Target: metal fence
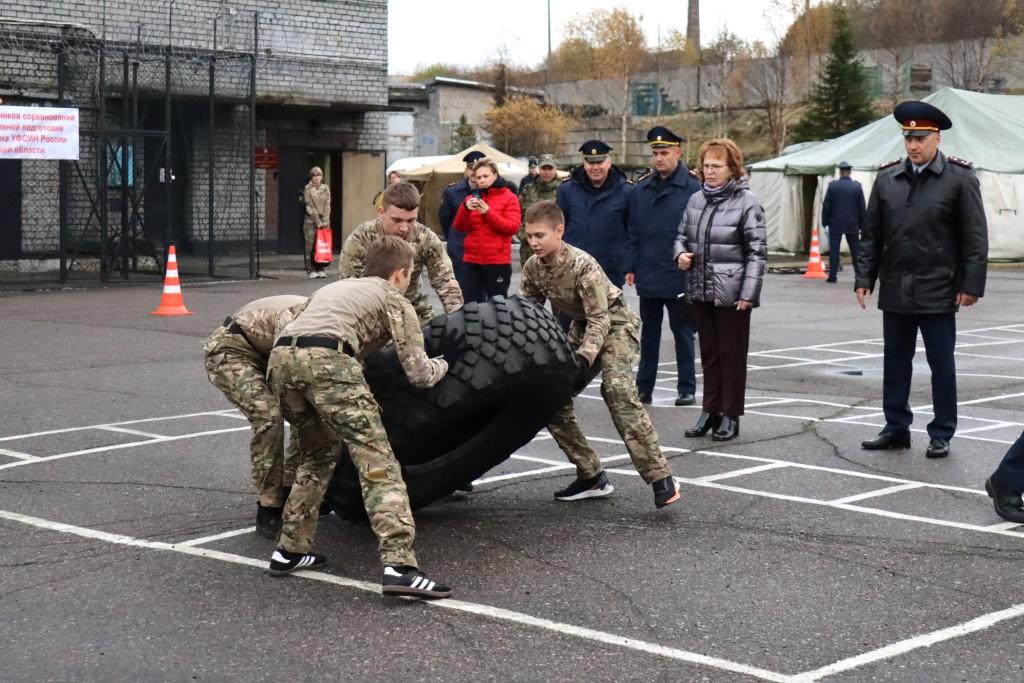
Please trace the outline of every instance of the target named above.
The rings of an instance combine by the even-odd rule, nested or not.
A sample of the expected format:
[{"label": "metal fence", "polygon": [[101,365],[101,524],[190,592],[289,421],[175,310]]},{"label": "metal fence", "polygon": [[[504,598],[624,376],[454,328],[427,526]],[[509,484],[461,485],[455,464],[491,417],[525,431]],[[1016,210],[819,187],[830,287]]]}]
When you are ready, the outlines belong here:
[{"label": "metal fence", "polygon": [[6,86],[5,105],[77,107],[80,118],[80,155],[77,161],[0,160],[0,287],[162,278],[168,246],[176,245],[179,271],[194,278],[254,278],[260,272],[254,160],[255,132],[256,35],[251,52],[213,50],[197,50],[147,44],[106,41],[78,29],[20,22],[0,25],[0,89]]}]

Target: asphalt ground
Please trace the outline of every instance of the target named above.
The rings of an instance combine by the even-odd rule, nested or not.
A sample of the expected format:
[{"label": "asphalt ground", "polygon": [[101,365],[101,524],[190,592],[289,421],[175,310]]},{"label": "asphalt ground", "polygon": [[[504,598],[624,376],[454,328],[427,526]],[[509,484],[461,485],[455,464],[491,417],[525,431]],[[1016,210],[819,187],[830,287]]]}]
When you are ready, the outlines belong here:
[{"label": "asphalt ground", "polygon": [[881,427],[881,314],[856,307],[848,269],[837,286],[789,275],[770,275],[753,318],[747,411],[737,441],[684,438],[699,409],[673,407],[675,372],[667,329],[653,419],[684,493],[680,502],[660,512],[630,463],[593,385],[576,402],[582,425],[604,458],[616,492],[607,499],[558,504],[551,495],[572,477],[572,468],[545,433],[479,481],[473,493],[447,499],[417,513],[417,551],[425,571],[454,585],[454,599],[429,604],[382,598],[376,548],[370,529],[329,517],[320,524],[315,548],[331,558],[327,568],[276,580],[264,572],[274,544],[252,533],[255,504],[247,469],[248,426],[204,377],[200,342],[233,309],[254,298],[279,293],[309,293],[322,284],[281,271],[277,280],[183,286],[192,317],[153,318],[160,291],[154,285],[0,295],[0,638],[3,642],[2,681],[573,680],[606,681],[1009,681],[1023,678],[1024,592],[1019,585],[1024,531],[996,518],[981,485],[1024,426],[1024,326],[1019,301],[1024,272],[992,269],[986,298],[958,315],[960,430],[945,461],[924,458],[930,391],[923,351],[915,362],[913,450],[902,452],[864,452],[858,445]]}]

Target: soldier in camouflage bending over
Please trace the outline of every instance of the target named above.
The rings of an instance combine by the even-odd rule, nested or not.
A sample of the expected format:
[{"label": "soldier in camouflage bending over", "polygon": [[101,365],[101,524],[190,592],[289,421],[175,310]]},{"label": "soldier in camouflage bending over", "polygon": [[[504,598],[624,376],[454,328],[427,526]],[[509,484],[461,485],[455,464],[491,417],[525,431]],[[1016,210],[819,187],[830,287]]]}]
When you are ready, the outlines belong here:
[{"label": "soldier in camouflage bending over", "polygon": [[[519,293],[542,304],[549,298],[554,309],[573,319],[568,339],[582,363],[589,367],[600,360],[602,368],[601,392],[616,428],[626,447],[634,466],[646,482],[653,487],[656,507],[660,508],[679,500],[680,489],[660,448],[658,436],[641,401],[631,373],[639,352],[639,317],[626,306],[621,290],[613,285],[595,259],[587,253],[563,242],[564,216],[555,202],[546,201],[532,205],[525,214],[526,234],[533,254],[523,266]],[[609,495],[614,490],[602,468],[599,457],[589,445],[577,422],[571,400],[548,425],[549,432],[577,469],[577,479],[566,488],[555,493],[556,500],[572,501]]]},{"label": "soldier in camouflage bending over", "polygon": [[432,230],[416,220],[420,201],[419,193],[411,183],[399,182],[387,188],[383,193],[381,214],[377,219],[360,224],[346,240],[341,253],[339,271],[341,278],[364,277],[366,253],[368,246],[384,235],[393,235],[406,240],[413,246],[415,254],[411,281],[405,295],[415,308],[421,325],[427,324],[434,316],[434,310],[421,288],[421,275],[425,266],[431,284],[440,299],[446,314],[463,307],[463,295],[459,284],[455,278],[451,261],[442,242]]},{"label": "soldier in camouflage bending over", "polygon": [[411,385],[428,388],[439,382],[449,368],[443,359],[427,357],[416,311],[403,295],[413,274],[413,246],[399,237],[384,235],[367,247],[362,278],[344,279],[321,288],[312,295],[306,310],[282,331],[269,358],[269,380],[284,414],[298,434],[299,448],[294,484],[285,504],[279,543],[270,561],[270,572],[277,576],[326,564],[326,558],[309,552],[318,519],[318,509],[337,462],[339,441],[345,444],[358,473],[366,512],[379,541],[380,558],[385,566],[382,593],[437,599],[449,596],[450,587],[419,572],[413,548],[414,522],[401,470],[388,441],[377,404],[364,377],[361,360],[391,341]]},{"label": "soldier in camouflage bending over", "polygon": [[282,295],[257,299],[236,311],[204,341],[205,363],[208,378],[247,418],[253,430],[250,447],[252,477],[259,495],[256,522],[256,533],[267,538],[276,538],[280,529],[283,502],[293,481],[296,444],[295,432],[291,437],[286,458],[284,452],[284,421],[277,401],[266,381],[267,361],[276,335],[303,310],[307,301],[306,296]]}]

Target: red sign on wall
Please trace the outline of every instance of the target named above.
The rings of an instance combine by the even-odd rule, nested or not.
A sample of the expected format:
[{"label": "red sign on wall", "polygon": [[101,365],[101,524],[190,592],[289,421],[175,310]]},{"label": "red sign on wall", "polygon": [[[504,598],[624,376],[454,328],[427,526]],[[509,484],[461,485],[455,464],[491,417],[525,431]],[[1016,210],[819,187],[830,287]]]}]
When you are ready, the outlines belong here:
[{"label": "red sign on wall", "polygon": [[279,156],[277,150],[273,150],[265,147],[257,147],[255,150],[255,169],[277,169],[279,165]]}]

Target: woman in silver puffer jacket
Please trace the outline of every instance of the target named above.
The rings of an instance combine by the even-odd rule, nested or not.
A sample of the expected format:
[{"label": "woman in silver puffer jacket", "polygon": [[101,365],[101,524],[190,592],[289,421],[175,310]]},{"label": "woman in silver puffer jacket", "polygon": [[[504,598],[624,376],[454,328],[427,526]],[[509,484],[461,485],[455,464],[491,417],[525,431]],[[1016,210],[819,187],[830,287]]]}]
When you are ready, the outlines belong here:
[{"label": "woman in silver puffer jacket", "polygon": [[704,436],[711,430],[715,441],[727,441],[739,435],[739,418],[744,412],[747,359],[751,312],[758,305],[766,258],[766,230],[763,209],[757,196],[750,191],[741,152],[731,140],[723,138],[706,141],[700,148],[697,170],[702,180],[702,191],[691,196],[679,227],[674,253],[679,268],[686,271],[687,291],[692,305],[699,337],[703,376],[703,411],[695,427],[685,432],[688,437]]}]

